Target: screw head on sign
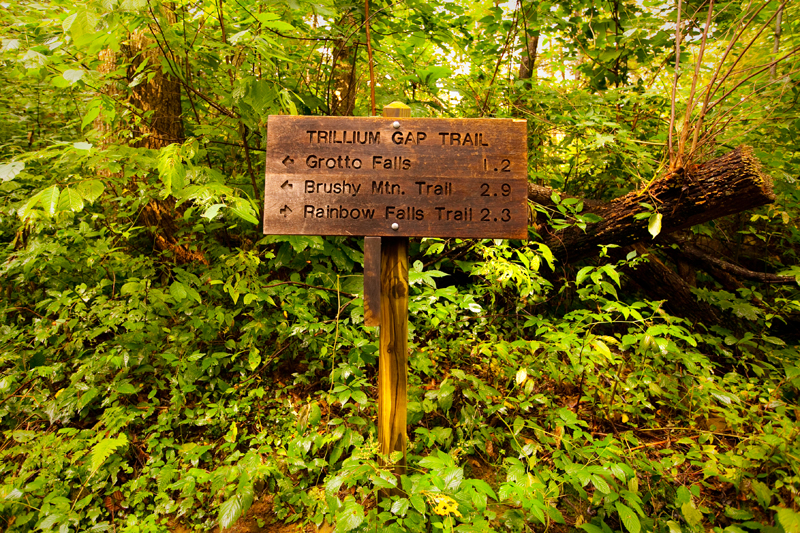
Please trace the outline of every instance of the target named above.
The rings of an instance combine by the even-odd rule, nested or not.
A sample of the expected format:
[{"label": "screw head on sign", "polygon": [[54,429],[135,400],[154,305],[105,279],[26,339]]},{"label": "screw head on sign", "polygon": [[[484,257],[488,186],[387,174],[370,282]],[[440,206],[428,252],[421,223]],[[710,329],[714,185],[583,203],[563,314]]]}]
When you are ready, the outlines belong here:
[{"label": "screw head on sign", "polygon": [[400,127],[400,122],[398,121],[394,121],[392,125],[394,129],[399,129]]},{"label": "screw head on sign", "polygon": [[391,228],[396,231],[399,229],[399,224],[397,223],[392,223]]}]

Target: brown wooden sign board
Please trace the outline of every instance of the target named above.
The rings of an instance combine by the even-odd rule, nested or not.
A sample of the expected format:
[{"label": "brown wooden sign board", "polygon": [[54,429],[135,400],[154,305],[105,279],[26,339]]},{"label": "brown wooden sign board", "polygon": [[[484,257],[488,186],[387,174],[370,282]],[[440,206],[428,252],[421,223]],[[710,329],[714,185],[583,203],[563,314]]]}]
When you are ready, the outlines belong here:
[{"label": "brown wooden sign board", "polygon": [[527,172],[526,121],[514,119],[452,119],[355,117],[270,116],[268,129],[263,232],[267,234],[487,238],[527,238]]}]

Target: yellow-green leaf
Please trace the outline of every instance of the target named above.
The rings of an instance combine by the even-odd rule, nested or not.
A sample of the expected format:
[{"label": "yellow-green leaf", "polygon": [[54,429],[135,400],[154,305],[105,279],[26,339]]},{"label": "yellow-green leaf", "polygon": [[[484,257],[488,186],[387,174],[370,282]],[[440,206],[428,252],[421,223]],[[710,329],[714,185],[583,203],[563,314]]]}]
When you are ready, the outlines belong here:
[{"label": "yellow-green leaf", "polygon": [[631,533],[640,533],[641,527],[640,521],[633,510],[629,507],[618,501],[615,505],[621,520],[626,529]]},{"label": "yellow-green leaf", "polygon": [[649,217],[648,224],[648,231],[654,239],[661,231],[662,213],[654,213]]},{"label": "yellow-green leaf", "polygon": [[121,433],[119,437],[113,438],[105,438],[96,444],[92,451],[91,460],[91,474],[94,474],[116,450],[128,444],[128,439],[126,433]]},{"label": "yellow-green leaf", "polygon": [[59,190],[58,186],[54,185],[41,192],[42,196],[40,202],[46,215],[51,216],[55,215],[57,204],[58,206]]},{"label": "yellow-green leaf", "polygon": [[102,181],[98,180],[87,180],[78,184],[77,191],[84,199],[90,203],[93,203],[104,191],[105,187]]},{"label": "yellow-green leaf", "polygon": [[71,211],[76,212],[81,211],[84,207],[84,202],[82,197],[75,188],[66,187],[60,195],[58,206],[58,211]]},{"label": "yellow-green leaf", "polygon": [[786,533],[800,533],[800,514],[788,508],[781,508],[777,510],[777,520],[784,529]]}]

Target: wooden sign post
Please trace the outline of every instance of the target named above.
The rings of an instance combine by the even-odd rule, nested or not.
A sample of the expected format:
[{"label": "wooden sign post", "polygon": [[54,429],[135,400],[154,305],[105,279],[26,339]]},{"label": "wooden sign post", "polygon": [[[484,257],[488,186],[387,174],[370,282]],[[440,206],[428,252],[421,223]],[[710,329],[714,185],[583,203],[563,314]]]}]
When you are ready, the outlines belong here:
[{"label": "wooden sign post", "polygon": [[264,233],[291,235],[348,235],[365,237],[364,289],[365,325],[380,325],[378,393],[378,434],[381,454],[403,453],[395,472],[405,473],[406,458],[408,277],[408,237],[506,238],[527,239],[527,172],[526,121],[514,119],[438,119],[410,118],[410,107],[397,103],[384,107],[383,117],[269,116],[264,203]]},{"label": "wooden sign post", "polygon": [[[380,304],[380,316],[378,386],[378,436],[380,453],[387,456],[395,452],[401,452],[402,456],[396,464],[395,473],[400,476],[406,472],[407,381],[408,291],[408,237],[389,237],[381,237]],[[383,113],[384,117],[410,118],[411,109],[403,104],[384,107]],[[365,272],[365,289],[368,282]]]}]

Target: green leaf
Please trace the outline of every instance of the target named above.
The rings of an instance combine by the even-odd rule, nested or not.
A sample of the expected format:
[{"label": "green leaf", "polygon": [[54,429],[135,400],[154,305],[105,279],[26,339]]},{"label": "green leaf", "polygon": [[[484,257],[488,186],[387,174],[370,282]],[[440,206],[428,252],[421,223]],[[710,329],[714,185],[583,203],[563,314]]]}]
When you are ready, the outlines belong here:
[{"label": "green leaf", "polygon": [[128,439],[126,433],[121,433],[119,437],[113,438],[105,438],[96,444],[92,451],[91,458],[91,474],[94,475],[97,471],[116,450],[128,444]]},{"label": "green leaf", "polygon": [[516,417],[513,423],[513,435],[518,435],[523,428],[525,424],[524,418],[520,417]]},{"label": "green leaf", "polygon": [[615,506],[622,522],[626,529],[631,533],[640,533],[641,527],[640,521],[634,511],[629,507],[618,501],[615,502]]},{"label": "green leaf", "polygon": [[605,342],[599,339],[594,339],[591,343],[593,347],[607,359],[612,362],[614,359],[609,347],[607,346]]},{"label": "green leaf", "polygon": [[424,514],[426,509],[426,505],[424,500],[422,496],[418,494],[413,494],[409,500],[411,504],[418,513]]},{"label": "green leaf", "polygon": [[188,294],[185,287],[181,282],[175,281],[170,286],[169,291],[172,296],[176,302],[179,302],[186,298]]},{"label": "green leaf", "polygon": [[703,516],[701,512],[696,508],[692,502],[687,502],[681,505],[681,511],[686,521],[691,527],[696,528],[700,528],[703,520]]},{"label": "green leaf", "polygon": [[95,36],[94,30],[100,19],[94,14],[85,9],[82,9],[66,18],[62,24],[64,31],[69,32],[76,45],[81,48],[89,45]]},{"label": "green leaf", "polygon": [[655,213],[649,217],[648,224],[648,231],[654,239],[661,231],[662,213]]},{"label": "green leaf", "polygon": [[83,150],[88,151],[94,146],[90,143],[84,142],[77,142],[73,144],[73,147],[78,150]]},{"label": "green leaf", "polygon": [[18,215],[21,219],[26,220],[32,214],[33,210],[40,202],[44,191],[41,191],[30,198],[29,199],[24,206],[18,210]]},{"label": "green leaf", "polygon": [[315,426],[319,424],[322,418],[322,414],[320,406],[317,402],[313,402],[310,407],[309,412],[308,422],[310,426]]},{"label": "green leaf", "polygon": [[144,9],[147,5],[147,0],[122,0],[119,6],[121,10],[128,11],[138,11]]},{"label": "green leaf", "polygon": [[25,494],[17,488],[11,486],[5,485],[2,487],[0,487],[0,498],[7,501],[19,499]]},{"label": "green leaf", "polygon": [[556,269],[554,265],[555,259],[551,250],[546,244],[542,243],[537,243],[540,252],[543,256],[547,262],[552,271]]},{"label": "green leaf", "polygon": [[120,293],[123,295],[129,295],[137,293],[143,289],[143,283],[136,281],[129,282],[125,282],[120,289]]},{"label": "green leaf", "polygon": [[476,489],[487,495],[492,497],[493,499],[498,500],[498,496],[488,483],[482,480],[478,479],[469,479],[466,483],[472,486]]},{"label": "green leaf", "polygon": [[765,341],[778,346],[785,346],[785,342],[781,339],[780,338],[763,335],[762,338]]},{"label": "green leaf", "polygon": [[241,199],[235,198],[233,204],[234,204],[231,210],[234,213],[240,218],[246,221],[257,225],[259,222],[255,215],[256,214],[250,203]]},{"label": "green leaf", "polygon": [[692,496],[688,489],[684,486],[679,486],[676,492],[675,506],[681,506],[686,503],[691,501]]},{"label": "green leaf", "polygon": [[399,498],[398,500],[394,501],[391,507],[391,513],[396,515],[405,516],[409,508],[410,504],[409,500],[406,498]]},{"label": "green leaf", "polygon": [[602,268],[605,273],[615,282],[618,287],[621,287],[620,281],[620,277],[616,269],[613,265],[604,265]]},{"label": "green leaf", "polygon": [[58,186],[54,185],[49,188],[42,191],[41,202],[42,207],[46,215],[51,216],[55,215],[59,197],[59,190]]},{"label": "green leaf", "polygon": [[71,211],[76,212],[81,211],[84,207],[84,202],[82,196],[73,188],[67,186],[60,195],[58,209],[60,211]]},{"label": "green leaf", "polygon": [[566,521],[563,516],[561,512],[555,505],[549,505],[545,507],[548,516],[554,521],[559,524],[566,524]]},{"label": "green leaf", "polygon": [[723,531],[723,533],[748,533],[748,530],[746,530],[736,525],[728,525]]},{"label": "green leaf", "polygon": [[0,182],[6,182],[11,180],[25,168],[25,163],[21,162],[12,162],[4,165],[0,165]]},{"label": "green leaf", "polygon": [[180,146],[175,144],[171,144],[161,150],[158,156],[157,163],[157,167],[160,179],[164,187],[164,196],[169,196],[173,189],[179,190],[183,189],[186,175],[186,170],[181,157],[178,151]]},{"label": "green leaf", "polygon": [[366,405],[366,404],[368,400],[366,393],[360,390],[356,390],[352,392],[352,399],[356,402],[361,405]]},{"label": "green leaf", "polygon": [[360,525],[364,520],[364,510],[362,506],[354,501],[351,500],[344,503],[342,507],[336,514],[336,533],[351,531]]},{"label": "green leaf", "polygon": [[201,216],[210,220],[213,220],[217,215],[221,208],[225,207],[225,204],[217,203],[219,204],[214,204],[209,207]]},{"label": "green leaf", "polygon": [[232,421],[228,432],[223,436],[224,440],[231,443],[235,443],[237,441],[238,433],[238,427],[235,421]]},{"label": "green leaf", "polygon": [[605,494],[610,494],[611,489],[607,482],[601,476],[596,474],[592,474],[590,479],[595,488],[601,492]]},{"label": "green leaf", "polygon": [[234,494],[233,496],[221,504],[219,508],[218,517],[219,524],[221,529],[227,528],[233,525],[240,517],[243,511],[243,503],[241,498],[238,494]]},{"label": "green leaf", "polygon": [[782,526],[786,533],[800,533],[800,514],[788,508],[777,508],[777,520]]},{"label": "green leaf", "polygon": [[132,394],[136,392],[137,388],[133,385],[129,383],[125,382],[119,384],[116,388],[116,392],[120,394]]},{"label": "green leaf", "polygon": [[62,75],[72,86],[77,82],[82,79],[85,73],[83,70],[66,70]]},{"label": "green leaf", "polygon": [[682,531],[680,525],[676,522],[671,520],[667,522],[668,529],[668,533],[682,533]]},{"label": "green leaf", "polygon": [[47,56],[33,50],[28,50],[28,51],[23,58],[23,64],[26,69],[38,69],[46,65],[48,60]]},{"label": "green leaf", "polygon": [[91,101],[84,116],[81,123],[81,130],[94,121],[99,115],[102,109],[102,101],[98,99]]},{"label": "green leaf", "polygon": [[296,30],[291,24],[281,21],[279,16],[274,13],[262,13],[257,16],[258,20],[266,27],[283,33],[288,32]]},{"label": "green leaf", "polygon": [[248,366],[252,372],[260,365],[262,359],[259,351],[257,348],[253,348],[249,353],[248,358]]},{"label": "green leaf", "polygon": [[592,271],[594,267],[590,266],[587,266],[580,269],[576,276],[576,285],[579,286],[588,275]]},{"label": "green leaf", "polygon": [[747,510],[735,508],[729,506],[725,508],[725,516],[732,518],[736,520],[749,520],[753,518],[753,514]]},{"label": "green leaf", "polygon": [[78,184],[77,191],[84,199],[90,203],[93,203],[104,191],[105,187],[102,181],[93,179],[84,181]]},{"label": "green leaf", "polygon": [[445,485],[444,490],[455,492],[461,484],[463,480],[463,469],[454,465],[453,467],[449,467],[439,473]]},{"label": "green leaf", "polygon": [[187,293],[188,297],[194,300],[198,303],[202,303],[202,299],[199,293],[192,287],[184,284],[183,286]]}]

